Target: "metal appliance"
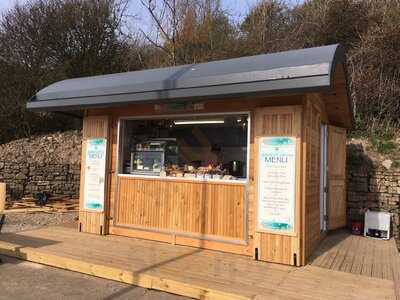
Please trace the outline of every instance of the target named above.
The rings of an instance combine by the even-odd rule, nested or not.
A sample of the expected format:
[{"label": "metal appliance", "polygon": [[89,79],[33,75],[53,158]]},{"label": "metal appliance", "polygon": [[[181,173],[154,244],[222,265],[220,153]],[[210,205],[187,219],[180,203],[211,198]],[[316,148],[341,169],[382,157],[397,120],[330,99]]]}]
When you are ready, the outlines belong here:
[{"label": "metal appliance", "polygon": [[159,176],[161,171],[164,169],[167,164],[178,164],[178,147],[175,139],[151,139],[144,142],[138,143],[136,145],[135,150],[131,152],[130,165],[130,173],[140,175],[152,175]]},{"label": "metal appliance", "polygon": [[377,212],[368,210],[365,214],[364,236],[368,236],[377,238],[386,239],[390,239],[390,230],[391,218],[391,214],[387,212]]}]

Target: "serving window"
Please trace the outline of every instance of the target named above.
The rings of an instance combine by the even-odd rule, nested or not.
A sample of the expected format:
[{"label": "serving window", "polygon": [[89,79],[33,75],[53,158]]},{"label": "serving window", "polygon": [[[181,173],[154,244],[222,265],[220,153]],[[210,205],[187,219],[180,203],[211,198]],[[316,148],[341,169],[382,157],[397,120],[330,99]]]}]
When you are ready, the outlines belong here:
[{"label": "serving window", "polygon": [[143,120],[131,119],[120,120],[119,147],[120,151],[119,158],[119,174],[126,174],[148,176],[174,177],[204,179],[229,180],[242,180],[247,178],[248,154],[248,114],[230,114],[228,115],[200,116],[193,116]]}]

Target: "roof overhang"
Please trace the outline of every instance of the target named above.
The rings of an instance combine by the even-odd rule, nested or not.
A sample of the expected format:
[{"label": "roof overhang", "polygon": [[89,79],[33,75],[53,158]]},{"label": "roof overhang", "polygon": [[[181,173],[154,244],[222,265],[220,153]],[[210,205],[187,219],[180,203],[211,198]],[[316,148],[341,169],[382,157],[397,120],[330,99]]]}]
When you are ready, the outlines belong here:
[{"label": "roof overhang", "polygon": [[49,100],[32,100],[27,104],[27,108],[31,110],[50,111],[55,111],[76,110],[97,107],[106,107],[148,102],[156,103],[165,100],[169,100],[180,101],[227,98],[261,94],[266,95],[281,94],[289,92],[294,93],[303,93],[308,91],[329,90],[329,76],[315,76],[307,78],[286,79],[272,82],[258,82],[234,84],[199,87],[180,89],[160,90],[137,93],[132,93],[114,94],[90,96],[82,96],[78,98],[61,98]]},{"label": "roof overhang", "polygon": [[27,105],[28,110],[41,111],[53,111],[82,110],[95,107],[105,107],[125,105],[137,103],[154,103],[166,101],[190,101],[206,99],[234,98],[252,95],[267,95],[300,94],[310,92],[324,92],[328,93],[333,90],[334,77],[336,66],[344,63],[344,51],[339,45],[326,46],[232,59],[205,63],[139,71],[70,79],[57,82],[39,91],[30,100]]}]

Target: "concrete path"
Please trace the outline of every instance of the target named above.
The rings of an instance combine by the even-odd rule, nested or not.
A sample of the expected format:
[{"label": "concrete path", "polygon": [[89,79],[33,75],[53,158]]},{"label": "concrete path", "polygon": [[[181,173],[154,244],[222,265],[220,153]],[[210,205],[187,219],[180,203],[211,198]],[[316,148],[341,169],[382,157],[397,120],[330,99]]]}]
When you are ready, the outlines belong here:
[{"label": "concrete path", "polygon": [[187,298],[170,294],[146,289],[139,287],[116,282],[72,272],[6,257],[0,255],[0,259],[4,261],[0,266],[0,300],[12,299],[29,300],[48,299],[46,300],[61,299],[88,300],[92,299],[107,300],[120,300],[125,299],[136,300],[186,300]]}]

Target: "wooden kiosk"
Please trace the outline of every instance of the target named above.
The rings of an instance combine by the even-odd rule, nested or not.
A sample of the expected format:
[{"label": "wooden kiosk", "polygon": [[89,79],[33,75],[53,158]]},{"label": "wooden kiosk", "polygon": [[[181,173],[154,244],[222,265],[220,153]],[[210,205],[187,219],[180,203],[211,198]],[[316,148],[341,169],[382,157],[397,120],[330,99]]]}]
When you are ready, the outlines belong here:
[{"label": "wooden kiosk", "polygon": [[346,225],[345,167],[346,155],[346,129],[352,125],[352,112],[348,95],[343,50],[337,45],[167,68],[74,79],[57,82],[38,92],[28,104],[28,109],[36,110],[80,112],[83,116],[83,138],[79,230],[99,235],[112,234],[253,256],[257,260],[302,266],[327,231]]}]

